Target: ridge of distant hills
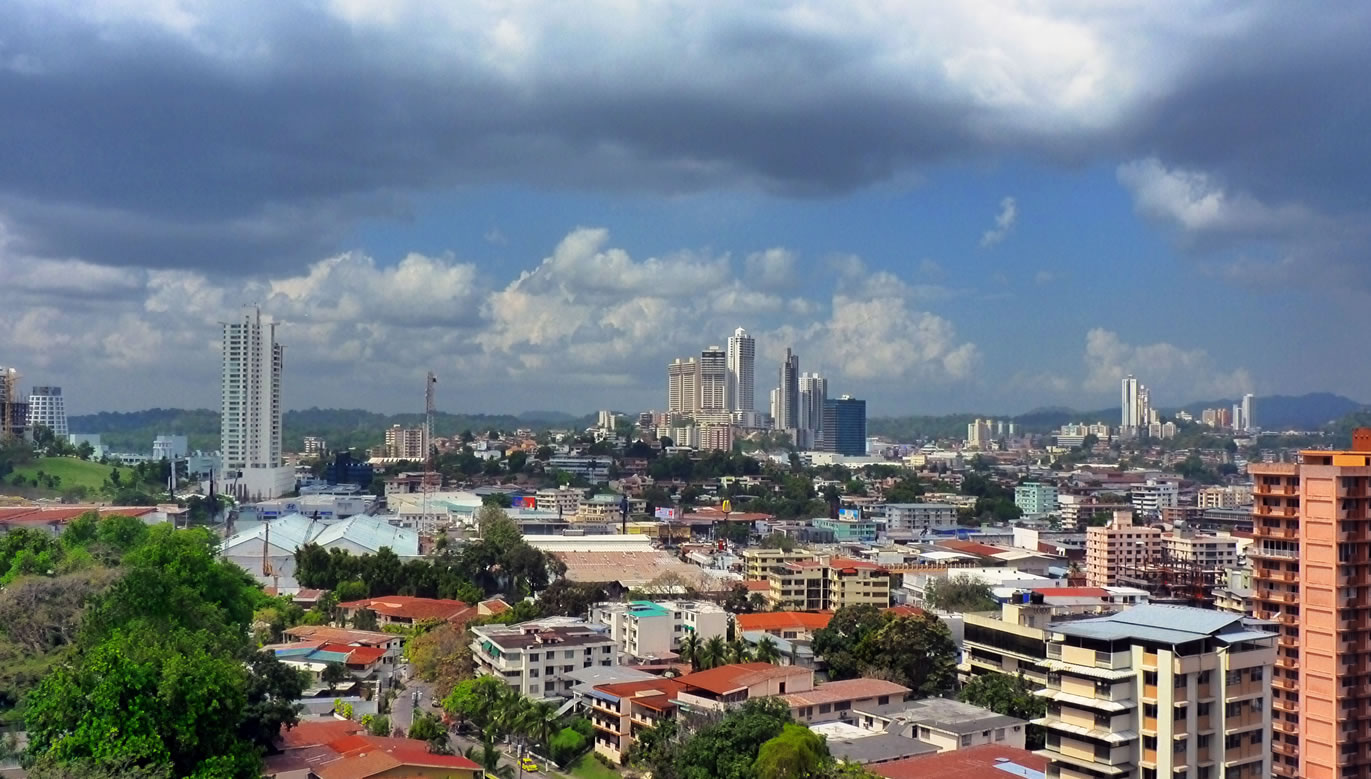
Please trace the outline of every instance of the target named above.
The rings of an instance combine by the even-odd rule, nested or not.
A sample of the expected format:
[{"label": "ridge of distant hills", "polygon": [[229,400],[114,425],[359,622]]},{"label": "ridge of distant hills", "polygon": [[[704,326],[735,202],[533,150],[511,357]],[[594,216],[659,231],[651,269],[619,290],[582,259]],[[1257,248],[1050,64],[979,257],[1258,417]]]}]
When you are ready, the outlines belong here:
[{"label": "ridge of distant hills", "polygon": [[[70,417],[69,429],[75,433],[100,434],[105,444],[118,450],[139,451],[150,449],[153,438],[159,434],[188,435],[192,449],[212,450],[218,447],[219,412],[208,409],[173,409],[155,408],[137,412],[105,412]],[[973,414],[919,415],[873,417],[868,420],[868,432],[901,440],[964,435],[968,423],[980,417],[1013,421],[1023,432],[1048,432],[1070,422],[1104,422],[1113,426],[1119,422],[1119,408],[1079,411],[1062,407],[1044,407],[1016,415]],[[424,419],[419,413],[385,414],[358,409],[329,409],[312,408],[287,411],[283,416],[283,434],[287,449],[299,449],[304,435],[323,436],[332,448],[367,447],[382,443],[385,429],[394,424],[417,425]],[[1368,410],[1365,405],[1343,396],[1324,391],[1295,396],[1277,395],[1256,397],[1254,416],[1263,430],[1318,430],[1336,426],[1349,415]],[[468,429],[478,434],[493,429],[584,428],[594,423],[594,414],[579,416],[565,412],[538,410],[515,415],[435,413],[435,433],[450,436]],[[1233,406],[1236,399],[1189,403],[1179,408],[1197,415],[1205,408]]]}]

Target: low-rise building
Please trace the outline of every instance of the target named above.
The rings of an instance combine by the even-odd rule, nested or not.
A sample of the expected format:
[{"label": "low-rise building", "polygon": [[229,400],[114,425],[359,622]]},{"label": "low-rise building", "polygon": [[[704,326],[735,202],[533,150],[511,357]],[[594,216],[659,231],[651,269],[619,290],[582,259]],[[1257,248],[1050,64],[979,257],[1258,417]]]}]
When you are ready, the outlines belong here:
[{"label": "low-rise building", "polygon": [[701,643],[717,636],[726,636],[728,629],[728,614],[717,604],[706,601],[647,601],[636,601],[625,603],[600,603],[591,608],[591,622],[607,627],[609,635],[626,655],[641,660],[673,657],[680,647],[681,639],[688,635],[695,635]]},{"label": "low-rise building", "polygon": [[542,489],[535,494],[536,508],[542,511],[549,511],[554,512],[561,516],[571,517],[577,513],[582,499],[582,490],[566,486]]},{"label": "low-rise building", "polygon": [[1088,586],[1112,586],[1118,584],[1121,577],[1156,564],[1160,557],[1162,545],[1161,539],[1162,531],[1158,528],[1134,524],[1132,511],[1127,510],[1115,512],[1114,520],[1106,526],[1090,527],[1086,529],[1086,577]]},{"label": "low-rise building", "polygon": [[1039,482],[1029,482],[1016,486],[1015,491],[1015,505],[1026,515],[1031,516],[1055,512],[1058,508],[1058,492],[1056,486]]},{"label": "low-rise building", "polygon": [[1046,728],[1046,749],[1039,753],[1050,761],[1048,776],[1071,779],[1144,776],[1270,777],[1271,773],[1271,685],[1277,635],[1245,626],[1240,616],[1216,611],[1174,606],[1144,605],[1112,615],[1051,625],[1047,664],[1050,671],[1046,688],[1037,693],[1049,700],[1047,717],[1034,721]]},{"label": "low-rise building", "polygon": [[1202,571],[1217,572],[1236,566],[1239,561],[1239,538],[1232,536],[1222,536],[1198,534],[1189,531],[1168,533],[1161,537],[1163,558],[1174,564],[1194,567]]},{"label": "low-rise building", "polygon": [[818,555],[812,551],[798,549],[789,551],[777,548],[749,548],[742,551],[745,581],[759,581],[768,579],[772,569],[782,564],[818,559]]},{"label": "low-rise building", "polygon": [[570,697],[572,687],[576,682],[569,674],[577,668],[617,665],[617,645],[604,629],[593,626],[580,619],[565,617],[552,617],[513,625],[483,625],[471,629],[473,658],[479,674],[496,676],[522,694],[539,699]]},{"label": "low-rise building", "polygon": [[981,707],[948,698],[927,698],[906,703],[898,710],[859,707],[852,714],[855,724],[870,731],[893,732],[931,744],[941,752],[953,751],[988,744],[995,744],[1018,748],[1024,748],[1028,722],[1018,718],[999,714]]},{"label": "low-rise building", "polygon": [[546,466],[547,471],[559,470],[566,472],[572,476],[582,478],[591,484],[595,484],[608,481],[610,469],[613,464],[613,458],[606,455],[557,455],[548,459]]},{"label": "low-rise building", "polygon": [[869,767],[868,771],[887,779],[979,779],[1013,777],[1024,779],[1046,779],[1047,761],[1035,753],[1022,749],[990,744],[949,752],[936,753],[876,764]]},{"label": "low-rise building", "polygon": [[815,518],[811,520],[811,526],[817,530],[831,532],[836,543],[852,543],[871,544],[877,541],[877,525],[873,520],[857,518],[840,517],[835,519],[831,518]]},{"label": "low-rise building", "polygon": [[804,611],[836,610],[845,606],[872,605],[882,608],[890,605],[891,580],[888,569],[873,563],[843,558],[830,558],[823,560],[812,560],[788,563],[775,566],[769,575],[770,587],[768,599],[774,607]]},{"label": "low-rise building", "polygon": [[1177,482],[1154,479],[1149,479],[1143,483],[1133,485],[1129,491],[1129,498],[1134,510],[1145,517],[1158,518],[1163,507],[1179,505],[1179,486]]},{"label": "low-rise building", "polygon": [[380,626],[393,625],[408,627],[425,621],[440,621],[461,624],[477,616],[477,608],[459,600],[439,599],[395,595],[345,602],[337,605],[347,622],[353,622],[360,611],[369,610],[375,613]]},{"label": "low-rise building", "polygon": [[833,615],[830,611],[809,612],[799,611],[773,611],[748,614],[739,614],[734,617],[738,628],[742,632],[761,632],[779,638],[790,640],[811,640],[814,632],[827,627]]},{"label": "low-rise building", "polygon": [[887,503],[873,508],[873,515],[884,516],[887,532],[920,535],[954,529],[957,523],[957,509],[954,505],[943,503]]}]

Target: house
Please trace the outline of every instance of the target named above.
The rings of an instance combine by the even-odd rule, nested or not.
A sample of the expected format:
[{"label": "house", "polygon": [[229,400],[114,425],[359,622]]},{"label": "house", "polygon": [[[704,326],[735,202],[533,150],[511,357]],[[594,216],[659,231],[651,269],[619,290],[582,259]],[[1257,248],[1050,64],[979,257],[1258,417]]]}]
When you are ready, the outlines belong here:
[{"label": "house", "polygon": [[[327,626],[298,625],[284,630],[285,643],[275,647],[290,647],[292,643],[300,643],[311,646],[316,649],[325,645],[341,647],[378,649],[382,652],[375,662],[374,669],[377,678],[383,679],[393,676],[400,662],[404,637],[398,634],[356,630]],[[367,655],[358,655],[359,659]]]},{"label": "house", "polygon": [[482,769],[466,757],[430,753],[426,742],[413,739],[369,736],[357,722],[329,718],[324,720],[304,720],[292,728],[282,730],[277,742],[279,753],[264,758],[263,774],[271,779],[391,779],[418,777],[430,777],[446,779],[477,779],[482,776]]},{"label": "house", "polygon": [[865,678],[857,678],[824,683],[807,691],[791,693],[779,696],[787,703],[796,721],[802,724],[835,720],[852,719],[854,710],[883,710],[889,706],[902,704],[910,692],[909,688],[885,680]]},{"label": "house", "polygon": [[986,744],[993,744],[1023,749],[1025,742],[1027,721],[999,714],[983,708],[951,699],[929,698],[905,703],[901,710],[883,710],[877,707],[857,707],[853,712],[852,718],[857,725],[871,731],[895,733],[932,744],[942,751],[949,751]]},{"label": "house", "polygon": [[1046,779],[1047,760],[1026,749],[990,744],[953,751],[870,765],[866,770],[888,779],[925,779],[931,777],[942,779]]},{"label": "house", "polygon": [[60,535],[70,522],[88,513],[97,513],[101,518],[117,515],[131,516],[142,519],[146,524],[156,524],[168,521],[165,512],[153,507],[123,507],[84,505],[42,505],[34,506],[0,507],[0,536],[16,528],[46,530],[55,536]]},{"label": "house", "polygon": [[340,603],[338,608],[350,623],[359,611],[366,609],[376,613],[378,625],[389,625],[410,626],[421,622],[433,620],[462,624],[477,616],[478,612],[476,608],[458,600],[440,599],[395,595]]},{"label": "house", "polygon": [[735,621],[739,630],[743,632],[761,632],[780,638],[789,640],[802,639],[812,639],[813,632],[827,627],[833,615],[831,611],[806,612],[802,611],[776,611],[750,614],[740,614],[735,616]]}]

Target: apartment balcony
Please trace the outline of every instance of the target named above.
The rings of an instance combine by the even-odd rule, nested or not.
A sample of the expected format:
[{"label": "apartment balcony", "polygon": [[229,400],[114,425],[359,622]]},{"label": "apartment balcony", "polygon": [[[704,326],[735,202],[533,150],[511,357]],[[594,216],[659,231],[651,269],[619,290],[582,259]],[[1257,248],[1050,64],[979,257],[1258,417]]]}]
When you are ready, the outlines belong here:
[{"label": "apartment balcony", "polygon": [[1224,727],[1224,731],[1225,735],[1254,728],[1263,726],[1263,722],[1262,711],[1248,711],[1237,716],[1225,718]]},{"label": "apartment balcony", "polygon": [[1299,733],[1300,729],[1298,724],[1294,722],[1289,722],[1282,719],[1273,719],[1272,727],[1274,732],[1296,735]]},{"label": "apartment balcony", "polygon": [[1299,669],[1299,664],[1297,660],[1286,656],[1278,656],[1274,664],[1278,668],[1295,671]]},{"label": "apartment balcony", "polygon": [[1292,604],[1297,603],[1298,597],[1295,592],[1267,589],[1263,588],[1254,591],[1255,597],[1270,602]]},{"label": "apartment balcony", "polygon": [[1226,766],[1253,761],[1264,757],[1266,752],[1263,744],[1248,744],[1225,750],[1224,755],[1224,762]]}]

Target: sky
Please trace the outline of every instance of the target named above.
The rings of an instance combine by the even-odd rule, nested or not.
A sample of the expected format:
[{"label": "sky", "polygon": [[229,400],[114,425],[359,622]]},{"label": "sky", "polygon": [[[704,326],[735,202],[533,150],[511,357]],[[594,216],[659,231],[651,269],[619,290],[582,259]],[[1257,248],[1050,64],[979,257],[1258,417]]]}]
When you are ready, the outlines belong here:
[{"label": "sky", "polygon": [[383,411],[421,410],[426,371],[439,375],[438,406],[455,413],[664,408],[666,364],[747,329],[758,338],[757,402],[763,404],[787,345],[837,393],[866,398],[870,414],[1019,413],[1041,406],[1117,406],[1121,376],[1137,374],[1160,406],[1240,395],[1332,391],[1371,400],[1364,335],[1371,330],[1371,91],[1371,4],[1265,2],[943,2],[860,0],[793,2],[419,2],[415,0],[10,0],[0,9],[0,364],[19,368],[26,384],[61,384],[71,413],[219,404],[219,324],[254,304],[280,323],[286,407],[360,407]]}]

